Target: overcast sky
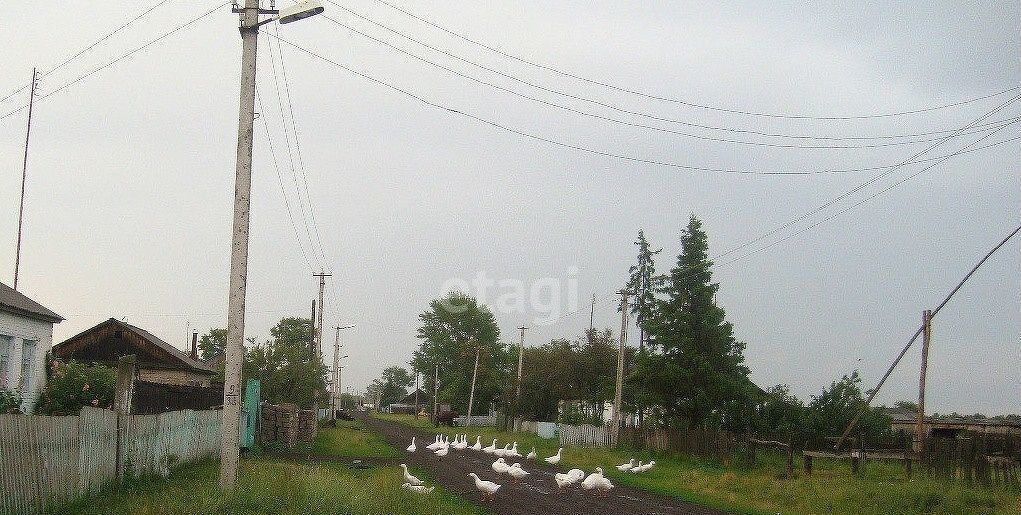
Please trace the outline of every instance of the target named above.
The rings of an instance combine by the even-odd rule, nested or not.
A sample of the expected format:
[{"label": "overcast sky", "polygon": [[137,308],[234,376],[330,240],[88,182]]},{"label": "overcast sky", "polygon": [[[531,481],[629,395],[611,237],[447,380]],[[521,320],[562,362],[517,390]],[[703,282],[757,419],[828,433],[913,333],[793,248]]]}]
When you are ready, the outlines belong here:
[{"label": "overcast sky", "polygon": [[[281,175],[278,179],[260,119],[256,139],[246,335],[262,339],[281,316],[307,316],[317,285],[309,267],[331,271],[325,324],[357,323],[343,334],[346,385],[358,392],[388,364],[405,364],[416,346],[417,315],[450,284],[482,274],[496,282],[481,298],[494,306],[503,338],[515,342],[519,325],[528,324],[527,345],[580,335],[588,325],[588,301],[596,293],[595,324],[618,329],[614,295],[634,258],[636,233],[644,228],[665,271],[675,262],[681,230],[693,212],[704,221],[713,256],[752,239],[854,187],[879,172],[799,176],[756,176],[695,172],[595,155],[531,139],[429,106],[284,45],[283,55],[315,223],[298,207],[307,187],[300,171],[292,175],[273,79],[268,36],[259,44],[259,87]],[[110,317],[126,319],[184,349],[189,330],[225,326],[237,120],[240,45],[236,18],[226,5],[187,28],[36,103],[30,149],[21,290],[67,318],[54,330],[57,342]],[[514,55],[597,80],[664,97],[738,110],[823,116],[899,112],[965,100],[1005,90],[1021,82],[1018,2],[832,3],[536,2],[390,2]],[[718,261],[719,300],[743,342],[753,379],[763,387],[785,382],[805,398],[857,367],[872,386],[919,324],[922,309],[934,307],[981,256],[1019,223],[1019,154],[1017,141],[956,157],[843,214],[749,257],[728,262],[791,233],[788,229]],[[895,164],[926,148],[930,143],[855,149],[791,149],[701,140],[615,124],[537,103],[462,78],[408,57],[319,17],[279,28],[280,37],[437,103],[546,138],[612,153],[703,167],[766,170],[846,169]],[[1021,240],[1012,241],[990,260],[935,319],[929,368],[929,411],[1020,412]],[[920,114],[851,121],[785,119],[722,113],[615,91],[507,59],[421,23],[373,0],[338,0],[342,5],[441,49],[535,84],[663,118],[758,131],[819,136],[872,136],[958,129],[1017,93]],[[48,70],[139,13],[148,2],[5,2],[0,96],[28,82],[33,65]],[[420,47],[327,4],[333,18],[445,66],[515,91],[590,113],[707,136],[775,143],[823,143],[699,129],[637,117],[527,86]],[[172,0],[40,81],[43,95],[218,5],[216,0]],[[25,110],[0,120],[0,281],[12,283]],[[910,352],[878,400],[884,402],[917,397],[918,348]],[[803,228],[921,170],[918,164],[903,167],[793,229]],[[987,132],[947,141],[924,157],[951,153]],[[518,290],[538,293],[522,310],[501,294]],[[982,146],[1019,135],[1014,124],[983,140]],[[23,92],[0,104],[0,116],[28,102]],[[1016,102],[985,121],[1018,117]]]}]

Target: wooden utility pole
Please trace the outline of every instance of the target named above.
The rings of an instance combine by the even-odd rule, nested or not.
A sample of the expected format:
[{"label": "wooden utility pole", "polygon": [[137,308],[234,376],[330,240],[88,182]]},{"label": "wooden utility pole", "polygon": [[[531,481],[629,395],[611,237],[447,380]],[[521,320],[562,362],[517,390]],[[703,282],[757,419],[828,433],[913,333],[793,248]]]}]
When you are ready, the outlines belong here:
[{"label": "wooden utility pole", "polygon": [[479,344],[476,349],[476,353],[469,400],[467,419],[467,424],[469,427],[472,423],[472,415],[474,396],[479,365],[481,348]]},{"label": "wooden utility pole", "polygon": [[416,419],[418,418],[420,409],[419,404],[420,379],[420,372],[416,370],[415,375],[415,415]]},{"label": "wooden utility pole", "polygon": [[924,451],[925,433],[924,421],[925,413],[925,394],[928,356],[931,336],[931,324],[932,312],[929,310],[924,310],[922,314],[922,347],[920,371],[918,407],[914,446],[914,451],[916,455],[920,455]]},{"label": "wooden utility pole", "polygon": [[628,314],[628,292],[625,288],[618,292],[621,296],[621,311],[622,317],[619,341],[615,394],[611,428],[612,442],[613,446],[617,445],[621,419],[622,391],[623,379],[624,357],[627,336]]},{"label": "wooden utility pole", "polygon": [[596,296],[593,292],[592,297],[590,311],[590,323],[588,337],[590,346],[594,340],[594,309],[596,302]]},{"label": "wooden utility pole", "polygon": [[13,287],[14,291],[18,289],[23,222],[25,196],[27,173],[27,163],[32,117],[35,93],[37,82],[37,69],[33,68],[28,109],[27,125],[23,159],[23,168],[19,209],[17,238]]},{"label": "wooden utility pole", "polygon": [[316,329],[316,301],[314,298],[311,302],[311,312],[310,325],[309,348],[310,352],[315,353]]},{"label": "wooden utility pole", "polygon": [[314,339],[315,343],[314,354],[322,362],[322,341],[323,319],[323,313],[325,310],[324,300],[325,278],[333,276],[322,271],[320,273],[311,275],[319,278],[319,288],[318,303],[319,309],[317,322],[315,322]]}]

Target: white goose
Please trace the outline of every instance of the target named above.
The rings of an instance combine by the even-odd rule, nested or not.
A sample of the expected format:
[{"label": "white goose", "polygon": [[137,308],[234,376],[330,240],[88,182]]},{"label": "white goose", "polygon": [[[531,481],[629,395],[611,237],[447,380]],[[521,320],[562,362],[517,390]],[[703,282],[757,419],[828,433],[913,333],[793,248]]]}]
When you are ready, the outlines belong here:
[{"label": "white goose", "polygon": [[435,441],[431,444],[430,444],[425,448],[431,451],[434,451],[442,446],[441,436],[440,435],[436,435]]},{"label": "white goose", "polygon": [[520,463],[515,463],[506,470],[507,474],[511,476],[515,480],[520,480],[531,474],[526,471],[521,467]]},{"label": "white goose", "polygon": [[413,486],[420,486],[425,483],[415,476],[410,474],[408,471],[407,465],[401,462],[400,466],[402,467],[405,481]]},{"label": "white goose", "polygon": [[435,486],[430,487],[426,487],[422,485],[413,485],[407,482],[402,485],[402,488],[419,493],[431,493],[435,488]]},{"label": "white goose", "polygon": [[639,461],[638,464],[630,469],[629,472],[634,473],[639,473],[643,471],[644,466],[642,461]]},{"label": "white goose", "polygon": [[487,454],[491,454],[495,453],[497,440],[494,437],[492,444],[482,449],[482,451],[486,453]]},{"label": "white goose", "polygon": [[524,457],[519,453],[518,449],[518,445],[516,441],[514,441],[512,446],[510,450],[508,451],[507,456],[512,457],[519,458]]},{"label": "white goose", "polygon": [[410,444],[407,448],[407,452],[409,452],[413,453],[417,451],[417,447],[415,442],[415,438],[413,435],[413,437]]},{"label": "white goose", "polygon": [[642,472],[645,472],[655,467],[656,463],[653,459],[652,461],[643,466]]},{"label": "white goose", "polygon": [[563,448],[559,448],[557,454],[546,458],[545,459],[546,462],[552,465],[556,465],[561,461]]},{"label": "white goose", "polygon": [[497,449],[494,451],[496,455],[502,457],[506,457],[510,456],[511,449],[511,445],[512,444],[508,443],[501,449]]},{"label": "white goose", "polygon": [[491,467],[493,471],[499,473],[499,474],[506,473],[509,467],[506,463],[504,458],[501,457],[492,463]]},{"label": "white goose", "polygon": [[477,438],[475,444],[471,446],[471,449],[475,451],[481,451],[482,449],[481,440],[481,436],[477,434]]},{"label": "white goose", "polygon": [[536,460],[537,456],[535,448],[534,446],[531,451],[526,455],[526,459]]},{"label": "white goose", "polygon": [[591,474],[582,481],[581,485],[584,490],[594,490],[603,494],[607,493],[614,486],[603,475],[603,471],[601,467],[597,467],[594,473]]},{"label": "white goose", "polygon": [[444,445],[446,446],[441,447],[435,451],[434,452],[435,455],[439,457],[444,457],[448,455],[450,449],[449,445]]},{"label": "white goose", "polygon": [[495,483],[490,481],[480,479],[478,475],[474,473],[469,473],[468,476],[473,478],[477,489],[482,493],[483,499],[489,498],[491,500],[501,485]]},{"label": "white goose", "polygon": [[629,462],[627,463],[616,466],[617,470],[622,472],[626,472],[630,470],[635,467],[636,463],[634,459],[635,458],[631,458]]},{"label": "white goose", "polygon": [[555,475],[555,480],[559,488],[562,489],[567,486],[573,485],[585,477],[584,471],[577,469],[572,469],[565,474],[557,473]]}]

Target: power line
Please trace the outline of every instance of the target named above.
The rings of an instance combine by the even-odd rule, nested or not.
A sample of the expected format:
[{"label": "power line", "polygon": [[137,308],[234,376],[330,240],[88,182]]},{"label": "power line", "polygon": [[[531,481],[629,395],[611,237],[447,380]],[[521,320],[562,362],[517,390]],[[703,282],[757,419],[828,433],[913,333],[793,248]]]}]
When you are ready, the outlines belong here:
[{"label": "power line", "polygon": [[552,66],[543,64],[514,55],[449,29],[385,0],[376,0],[381,3],[408,16],[458,38],[510,59],[564,76],[617,91],[656,100],[674,103],[700,109],[752,116],[788,119],[821,120],[853,120],[883,118],[924,113],[956,107],[996,97],[1020,89],[1021,86],[1015,86],[993,93],[961,101],[922,108],[884,113],[860,115],[818,116],[799,114],[771,113],[707,105],[680,99],[657,95],[584,77]]},{"label": "power line", "polygon": [[[327,63],[409,97],[431,107],[462,116],[493,127],[530,139],[591,154],[628,161],[699,172],[746,175],[811,175],[841,173],[850,173],[901,167],[908,162],[894,165],[839,169],[789,170],[763,170],[705,167],[621,154],[565,142],[523,131],[499,123],[455,108],[445,106],[427,99],[417,94],[340,63],[274,34],[274,38]],[[939,140],[943,141],[960,134],[954,134]]]},{"label": "power line", "polygon": [[[421,46],[476,67],[539,90],[604,107],[619,112],[658,121],[703,129],[770,137],[810,140],[834,141],[875,140],[913,138],[950,133],[954,129],[948,129],[907,134],[868,136],[825,136],[781,133],[758,130],[710,125],[655,115],[629,109],[610,103],[540,85],[462,57],[449,51],[419,40],[391,27],[374,20],[332,0],[326,0],[332,5],[354,16]],[[463,74],[414,54],[360,31],[329,16],[322,16],[333,23],[409,56],[467,79],[531,100],[567,110],[578,111],[531,97]],[[855,148],[900,145],[930,141],[935,139],[926,140],[856,146],[800,146],[796,148]],[[663,129],[666,132],[672,132],[697,138],[755,145],[751,142],[712,138]],[[1000,120],[978,126],[995,125],[1010,120]],[[661,129],[640,125],[636,126],[661,130]],[[619,120],[598,116],[613,121]],[[629,122],[620,122],[630,125],[636,125]],[[765,145],[769,146],[787,146],[785,145]],[[591,115],[581,112],[578,114]]]},{"label": "power line", "polygon": [[[313,229],[314,229],[319,246],[320,256],[324,265],[327,262],[320,232],[315,215],[315,210],[309,190],[307,174],[303,159],[294,113],[292,99],[282,49],[277,42],[277,50],[279,58],[284,85],[290,119],[301,176],[304,187]],[[279,22],[273,26],[275,31],[279,35]]]},{"label": "power line", "polygon": [[[854,144],[814,144],[776,143],[730,139],[686,132],[638,123],[589,112],[531,96],[458,71],[415,54],[384,40],[374,37],[329,16],[322,17],[341,27],[410,57],[468,80],[547,106],[581,115],[627,126],[677,135],[702,140],[754,146],[800,149],[844,149],[875,148],[916,144],[934,141],[939,138]],[[651,115],[618,107],[607,103],[541,86],[464,59],[411,38],[399,32],[393,31],[407,39],[486,70],[544,91],[591,103],[629,114],[691,126],[734,132],[738,132],[816,140],[834,140],[839,138],[808,136],[794,136],[706,126]],[[328,0],[332,4],[381,27],[392,31],[394,30],[366,18],[345,7]],[[974,131],[980,133],[994,128],[981,128]],[[873,138],[854,138],[860,140]],[[1021,118],[1016,117],[1005,122]]]},{"label": "power line", "polygon": [[[294,157],[294,153],[292,150],[286,117],[284,110],[280,86],[276,69],[276,60],[273,50],[272,40],[268,40],[274,88],[278,109],[283,130],[289,163],[289,167],[294,184],[295,190],[303,225],[309,242],[310,253],[315,256],[315,243],[310,226],[309,217],[306,213],[305,203],[301,199],[301,187],[298,181],[298,173],[295,166]],[[279,43],[276,50],[280,50]],[[311,202],[309,198],[309,206],[311,206]]]},{"label": "power line", "polygon": [[278,181],[292,230],[304,261],[310,271],[314,270],[306,252],[295,223],[285,187],[284,186],[272,140],[271,133],[265,116],[260,116],[264,111],[261,95],[258,94],[258,90],[256,90],[256,99],[259,106],[260,114],[259,118],[262,119],[268,146],[271,156],[272,162]]},{"label": "power line", "polygon": [[[192,19],[133,49],[106,63],[95,68],[60,86],[54,90],[39,97],[40,100],[47,98],[64,90],[109,67],[129,57],[134,54],[143,50],[190,26],[220,9],[229,4],[232,0],[228,0]],[[0,120],[8,117],[26,108],[29,104],[26,104],[0,116]]]}]

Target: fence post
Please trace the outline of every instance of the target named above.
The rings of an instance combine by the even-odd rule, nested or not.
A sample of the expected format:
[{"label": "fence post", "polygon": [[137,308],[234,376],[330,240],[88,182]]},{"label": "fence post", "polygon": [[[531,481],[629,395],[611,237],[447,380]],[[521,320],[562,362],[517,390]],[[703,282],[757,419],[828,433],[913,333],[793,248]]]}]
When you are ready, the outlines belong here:
[{"label": "fence post", "polygon": [[118,361],[115,391],[114,408],[117,416],[116,431],[116,476],[119,481],[123,477],[124,469],[124,431],[126,423],[125,417],[130,417],[136,369],[136,355],[128,355],[120,357]]},{"label": "fence post", "polygon": [[809,476],[812,474],[812,456],[807,454],[806,453],[803,457],[805,475]]}]

